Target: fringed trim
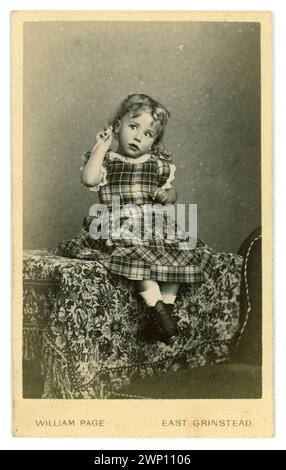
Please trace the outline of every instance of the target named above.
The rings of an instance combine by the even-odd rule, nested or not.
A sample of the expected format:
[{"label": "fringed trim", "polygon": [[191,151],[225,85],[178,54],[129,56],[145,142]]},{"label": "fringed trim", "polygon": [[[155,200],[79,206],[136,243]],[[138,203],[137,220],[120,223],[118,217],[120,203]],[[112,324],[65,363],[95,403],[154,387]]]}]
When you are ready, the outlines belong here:
[{"label": "fringed trim", "polygon": [[93,377],[92,381],[86,384],[78,385],[78,375],[67,351],[63,352],[55,349],[55,346],[47,335],[44,335],[44,338],[42,350],[43,364],[45,380],[44,392],[43,393],[42,398],[56,398],[73,399],[96,398],[106,399],[111,397],[113,390],[109,374],[98,372],[97,376]]},{"label": "fringed trim", "polygon": [[120,393],[116,393],[116,392],[113,394],[115,399],[117,397],[121,398],[125,398],[130,399],[128,398],[135,399],[152,399],[152,397],[149,397],[137,395],[132,395]]},{"label": "fringed trim", "polygon": [[[199,346],[211,344],[212,355],[206,355],[202,353],[201,362],[194,351],[185,352],[170,358],[170,361],[163,360],[141,364],[138,363],[131,366],[113,367],[103,367],[92,377],[90,381],[84,384],[79,382],[80,376],[76,369],[72,356],[67,349],[61,350],[57,348],[53,340],[46,332],[39,340],[39,335],[37,335],[37,330],[30,330],[25,332],[25,338],[24,342],[25,358],[32,359],[37,359],[41,365],[41,369],[45,379],[44,391],[42,397],[48,399],[54,398],[71,399],[104,399],[111,398],[118,392],[120,395],[120,388],[130,381],[135,372],[141,376],[151,375],[174,368],[189,367],[195,367],[209,363],[225,362],[228,358],[229,354],[229,346],[228,341],[219,341],[215,342],[217,348],[221,349],[222,357],[215,349],[212,341],[207,341]],[[146,373],[142,373],[144,369]]]},{"label": "fringed trim", "polygon": [[68,371],[67,362],[63,356],[58,354],[55,350],[51,350],[50,344],[45,341],[43,343],[42,355],[43,353],[43,364],[45,380],[44,392],[43,393],[42,398],[63,398],[67,399],[76,398],[74,392],[73,388]]},{"label": "fringed trim", "polygon": [[36,328],[23,328],[23,359],[29,361],[36,361],[41,362],[41,358],[43,341],[43,333],[40,329]]}]

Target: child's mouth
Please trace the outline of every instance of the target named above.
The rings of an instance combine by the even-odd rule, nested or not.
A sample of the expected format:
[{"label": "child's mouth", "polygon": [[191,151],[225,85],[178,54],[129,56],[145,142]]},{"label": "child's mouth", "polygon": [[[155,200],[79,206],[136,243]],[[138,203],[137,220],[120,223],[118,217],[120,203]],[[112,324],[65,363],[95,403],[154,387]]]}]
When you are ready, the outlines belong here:
[{"label": "child's mouth", "polygon": [[139,149],[139,147],[135,144],[128,144],[128,146],[131,150],[136,151],[140,150]]}]

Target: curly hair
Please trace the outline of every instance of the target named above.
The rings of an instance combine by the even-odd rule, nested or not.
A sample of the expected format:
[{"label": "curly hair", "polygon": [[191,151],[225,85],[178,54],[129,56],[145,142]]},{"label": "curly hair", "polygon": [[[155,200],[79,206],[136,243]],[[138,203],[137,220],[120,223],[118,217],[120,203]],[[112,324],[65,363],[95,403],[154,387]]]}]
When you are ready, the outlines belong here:
[{"label": "curly hair", "polygon": [[136,117],[146,110],[150,112],[156,124],[157,131],[157,135],[152,148],[155,153],[159,154],[164,154],[169,155],[169,152],[164,152],[163,147],[163,139],[165,127],[170,117],[170,114],[166,107],[161,104],[157,101],[147,95],[143,94],[129,94],[121,103],[109,121],[109,123],[113,128],[117,122],[128,113],[132,117]]}]

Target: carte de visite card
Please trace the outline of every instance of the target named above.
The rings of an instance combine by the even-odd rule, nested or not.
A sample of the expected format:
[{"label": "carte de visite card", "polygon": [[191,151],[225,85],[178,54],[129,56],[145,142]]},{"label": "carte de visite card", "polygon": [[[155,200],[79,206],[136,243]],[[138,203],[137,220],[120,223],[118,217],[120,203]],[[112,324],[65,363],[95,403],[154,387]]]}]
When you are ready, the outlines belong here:
[{"label": "carte de visite card", "polygon": [[13,308],[14,436],[173,437],[271,437],[273,433],[272,332],[272,125],[271,118],[272,42],[271,12],[226,12],[20,11],[12,13],[13,224]]}]

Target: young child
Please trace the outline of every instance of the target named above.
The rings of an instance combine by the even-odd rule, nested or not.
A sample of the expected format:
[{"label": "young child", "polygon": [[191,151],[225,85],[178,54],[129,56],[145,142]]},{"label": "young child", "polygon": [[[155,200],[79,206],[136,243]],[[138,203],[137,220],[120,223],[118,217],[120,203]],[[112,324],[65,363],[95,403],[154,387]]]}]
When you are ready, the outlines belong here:
[{"label": "young child", "polygon": [[[173,308],[180,283],[197,283],[203,281],[203,270],[211,270],[212,263],[211,252],[199,241],[194,249],[181,249],[182,236],[169,237],[167,229],[167,213],[162,210],[163,237],[158,235],[158,228],[155,223],[155,217],[151,215],[145,224],[148,229],[148,236],[143,236],[142,219],[149,213],[145,209],[150,206],[157,211],[163,206],[174,204],[178,195],[171,184],[174,179],[175,166],[171,161],[169,154],[163,150],[162,140],[167,122],[170,116],[168,110],[158,102],[147,95],[139,94],[130,94],[121,104],[110,122],[110,127],[97,134],[96,141],[92,151],[84,154],[84,166],[82,170],[81,182],[93,191],[98,191],[100,206],[106,208],[105,215],[107,226],[102,232],[108,235],[99,238],[96,229],[103,226],[102,217],[99,221],[96,211],[86,218],[81,234],[76,243],[102,254],[101,260],[110,272],[127,278],[135,282],[140,295],[149,308],[152,323],[148,326],[152,331],[152,337],[167,344],[172,344],[178,336],[178,329],[173,313]],[[114,231],[114,197],[118,201],[117,222],[117,232]],[[140,228],[135,236],[126,227],[135,227],[138,222]],[[119,143],[115,152],[110,150],[113,139]]]}]

